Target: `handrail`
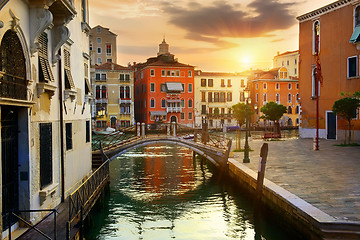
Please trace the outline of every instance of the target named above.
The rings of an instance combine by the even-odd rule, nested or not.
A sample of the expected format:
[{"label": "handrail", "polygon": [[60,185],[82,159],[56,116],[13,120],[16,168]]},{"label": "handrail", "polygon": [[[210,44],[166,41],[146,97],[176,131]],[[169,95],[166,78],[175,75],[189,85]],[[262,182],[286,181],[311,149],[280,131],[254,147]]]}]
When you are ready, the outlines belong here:
[{"label": "handrail", "polygon": [[[8,221],[8,230],[9,232],[8,239],[11,240],[11,216],[13,216],[24,223],[31,228],[27,229],[24,233],[20,235],[23,236],[30,232],[32,230],[34,230],[40,234],[47,239],[52,240],[56,240],[57,235],[56,224],[56,213],[57,213],[56,209],[40,209],[36,210],[22,210],[12,211],[7,213]],[[36,227],[51,215],[52,214],[54,214],[54,237],[53,239]],[[47,215],[34,225],[17,214],[21,213],[42,212],[46,211],[47,212],[48,212],[51,212],[47,214]]]},{"label": "handrail", "polygon": [[107,180],[109,176],[109,159],[107,159],[96,171],[69,196],[69,219],[70,225],[74,220],[74,219],[78,217],[83,207],[86,213],[89,207],[88,203],[89,204],[93,198],[94,198],[101,187]]}]

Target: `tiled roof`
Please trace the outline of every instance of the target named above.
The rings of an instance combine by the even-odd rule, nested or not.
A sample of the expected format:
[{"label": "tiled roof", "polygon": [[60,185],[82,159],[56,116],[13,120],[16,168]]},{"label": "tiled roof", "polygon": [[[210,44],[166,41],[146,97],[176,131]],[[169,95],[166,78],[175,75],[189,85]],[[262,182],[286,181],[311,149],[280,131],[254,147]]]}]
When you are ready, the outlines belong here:
[{"label": "tiled roof", "polygon": [[281,56],[289,55],[292,54],[299,53],[299,50],[294,50],[296,51],[287,51],[283,53],[281,53],[277,55],[276,56],[276,57]]},{"label": "tiled roof", "polygon": [[132,70],[132,68],[126,67],[110,62],[107,62],[103,64],[95,67],[95,69],[102,70]]},{"label": "tiled roof", "polygon": [[196,71],[196,76],[238,76],[242,75],[238,73],[234,73],[218,72],[208,72]]}]

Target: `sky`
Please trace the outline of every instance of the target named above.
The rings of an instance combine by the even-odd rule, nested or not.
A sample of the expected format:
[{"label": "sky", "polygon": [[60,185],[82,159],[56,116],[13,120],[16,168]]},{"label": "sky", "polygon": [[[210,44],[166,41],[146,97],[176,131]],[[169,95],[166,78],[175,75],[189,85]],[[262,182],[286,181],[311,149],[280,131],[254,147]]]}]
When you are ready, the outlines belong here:
[{"label": "sky", "polygon": [[162,41],[164,37],[169,45],[170,52],[175,55],[179,62],[195,66],[199,70],[211,72],[238,72],[250,69],[271,69],[274,56],[279,52],[298,50],[298,23],[296,17],[317,9],[335,1],[333,0],[226,0],[108,0],[103,1],[95,0],[89,0],[90,16],[90,26],[94,27],[98,25],[108,28],[117,35],[117,63],[125,66],[130,62],[144,62],[150,57],[157,56],[158,46]]}]

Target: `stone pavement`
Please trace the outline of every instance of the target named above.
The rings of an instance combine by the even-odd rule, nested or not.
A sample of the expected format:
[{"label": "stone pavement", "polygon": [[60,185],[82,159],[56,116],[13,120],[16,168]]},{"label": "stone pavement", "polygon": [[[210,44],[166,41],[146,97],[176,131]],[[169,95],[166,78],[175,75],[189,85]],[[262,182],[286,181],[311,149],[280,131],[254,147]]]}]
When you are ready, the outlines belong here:
[{"label": "stone pavement", "polygon": [[[313,151],[313,139],[286,139],[278,141],[253,140],[248,143],[254,151],[250,152],[250,163],[244,164],[255,172],[258,171],[260,148],[264,142],[268,143],[269,149],[266,167],[265,178],[273,182],[294,194],[333,217],[340,220],[345,220],[360,221],[360,147],[342,147],[333,145],[342,143],[343,142],[331,140],[320,140],[320,151]],[[243,157],[243,152],[234,152],[234,158],[242,163]]]}]

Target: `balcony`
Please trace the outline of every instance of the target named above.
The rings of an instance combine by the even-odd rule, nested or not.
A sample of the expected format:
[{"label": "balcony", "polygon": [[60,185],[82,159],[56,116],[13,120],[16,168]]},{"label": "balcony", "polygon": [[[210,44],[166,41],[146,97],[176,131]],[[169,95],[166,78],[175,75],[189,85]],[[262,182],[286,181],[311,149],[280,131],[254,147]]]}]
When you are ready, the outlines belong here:
[{"label": "balcony", "polygon": [[167,107],[167,113],[180,112],[182,111],[182,108],[180,107]]},{"label": "balcony", "polygon": [[130,99],[119,98],[119,104],[131,104],[132,102],[132,100]]},{"label": "balcony", "polygon": [[107,104],[108,103],[108,99],[104,98],[99,98],[101,99],[95,99],[95,103],[98,104]]}]

